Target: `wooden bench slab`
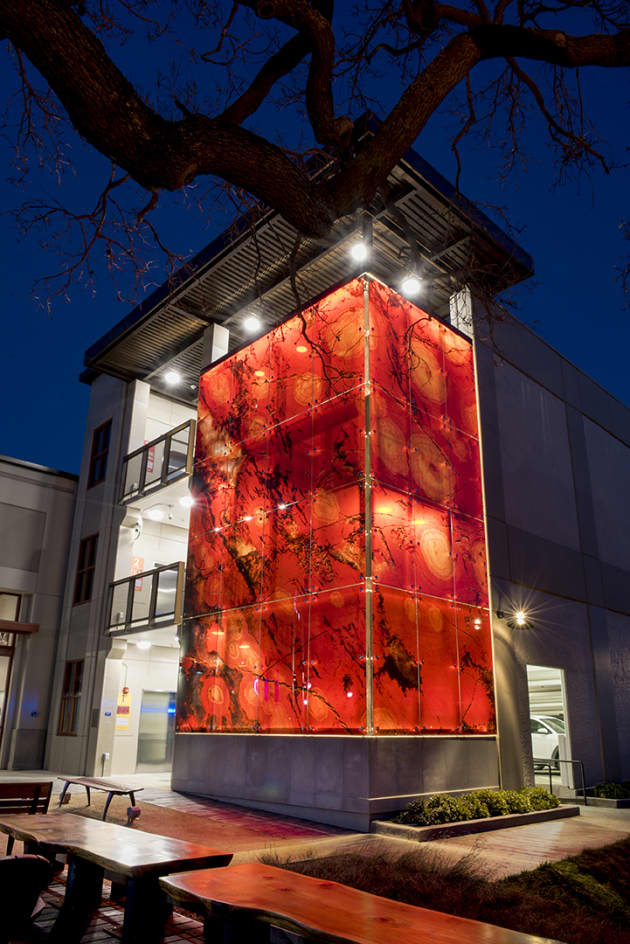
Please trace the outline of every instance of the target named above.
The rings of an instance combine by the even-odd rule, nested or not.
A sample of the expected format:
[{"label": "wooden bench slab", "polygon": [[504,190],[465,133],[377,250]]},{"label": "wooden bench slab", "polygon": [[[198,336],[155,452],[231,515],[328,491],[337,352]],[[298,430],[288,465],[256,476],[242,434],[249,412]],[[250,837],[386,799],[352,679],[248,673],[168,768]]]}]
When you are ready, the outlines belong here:
[{"label": "wooden bench slab", "polygon": [[86,789],[88,805],[91,805],[91,797],[90,793],[91,789],[107,792],[108,796],[105,805],[102,819],[105,821],[111,801],[114,796],[125,795],[129,795],[132,806],[135,806],[135,793],[142,791],[145,788],[123,784],[114,784],[104,779],[85,777],[69,777],[59,776],[57,779],[64,781],[64,786],[61,792],[59,800],[59,807],[63,804],[64,799],[68,789],[71,784],[80,785]]},{"label": "wooden bench slab", "polygon": [[153,834],[68,813],[44,815],[26,815],[0,816],[0,830],[26,842],[42,844],[90,861],[112,872],[129,877],[149,873],[165,874],[185,870],[190,862],[191,867],[209,867],[228,864],[232,857],[231,853],[182,840]]},{"label": "wooden bench slab", "polygon": [[[230,915],[239,912],[260,925],[274,925],[316,940],[334,941],[343,944],[472,944],[550,944],[550,940],[476,921],[394,901],[333,882],[258,863],[246,863],[229,867],[179,874],[160,879],[160,883],[170,897],[177,902],[201,905],[211,914],[224,912],[226,924],[230,924]],[[239,941],[245,929],[234,924],[233,941]],[[247,941],[265,940],[264,934],[256,935],[249,927]],[[211,940],[212,934],[208,931],[206,939]]]}]

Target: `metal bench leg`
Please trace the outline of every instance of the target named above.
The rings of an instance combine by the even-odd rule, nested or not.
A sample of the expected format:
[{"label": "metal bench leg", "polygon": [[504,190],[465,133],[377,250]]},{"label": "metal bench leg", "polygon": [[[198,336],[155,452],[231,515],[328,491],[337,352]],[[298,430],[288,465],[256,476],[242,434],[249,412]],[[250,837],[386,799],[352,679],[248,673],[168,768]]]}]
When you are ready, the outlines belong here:
[{"label": "metal bench leg", "polygon": [[61,807],[66,794],[68,789],[70,785],[70,781],[66,781],[64,786],[60,794],[59,803],[59,807]]},{"label": "metal bench leg", "polygon": [[14,845],[15,841],[15,837],[13,835],[9,835],[7,839],[6,855],[9,856],[11,855]]},{"label": "metal bench leg", "polygon": [[105,821],[110,804],[113,797],[115,795],[114,792],[109,792],[107,798],[105,805],[102,819]]},{"label": "metal bench leg", "polygon": [[87,802],[88,806],[91,805],[91,800],[90,787],[86,785],[85,784],[85,788],[87,793]]},{"label": "metal bench leg", "polygon": [[135,795],[133,791],[130,791],[129,794],[131,805],[131,806],[135,806]]}]

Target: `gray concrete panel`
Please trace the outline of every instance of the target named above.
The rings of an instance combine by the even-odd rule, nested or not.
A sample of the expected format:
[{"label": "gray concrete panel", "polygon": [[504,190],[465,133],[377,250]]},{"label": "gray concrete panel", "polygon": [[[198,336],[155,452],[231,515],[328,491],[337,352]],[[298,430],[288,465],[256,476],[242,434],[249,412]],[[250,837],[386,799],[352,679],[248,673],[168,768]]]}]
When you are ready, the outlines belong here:
[{"label": "gray concrete panel", "polygon": [[626,445],[630,445],[630,409],[610,394],[584,373],[580,373],[580,403],[582,412],[597,424],[624,441]]},{"label": "gray concrete panel", "polygon": [[591,483],[584,427],[584,417],[572,407],[567,406],[567,421],[572,461],[572,467],[575,490],[581,548],[584,553],[598,557],[598,543]]},{"label": "gray concrete panel", "polygon": [[586,600],[586,590],[582,557],[577,551],[514,527],[508,527],[507,531],[512,579],[526,587],[536,588],[551,593],[555,593],[578,600]]},{"label": "gray concrete panel", "polygon": [[554,393],[556,396],[564,398],[565,390],[561,356],[529,328],[519,321],[508,316],[494,322],[491,342],[497,355],[515,365],[535,381]]},{"label": "gray concrete panel", "polygon": [[603,779],[608,780],[618,780],[621,776],[621,768],[616,719],[615,693],[613,683],[610,643],[605,609],[591,606],[588,609],[595,674],[595,685],[599,716],[603,771]]},{"label": "gray concrete panel", "polygon": [[609,435],[604,429],[589,420],[584,420],[584,430],[590,477],[600,559],[612,566],[630,571],[630,487],[630,447]]},{"label": "gray concrete panel", "polygon": [[475,350],[477,369],[477,381],[480,410],[481,437],[483,456],[483,469],[486,509],[486,514],[505,521],[505,508],[500,447],[499,422],[495,376],[495,358],[490,348],[482,344],[475,344]]},{"label": "gray concrete panel", "polygon": [[[529,738],[525,722],[529,711],[525,671],[528,664],[564,669],[572,757],[584,762],[589,783],[602,779],[603,772],[600,736],[600,710],[596,695],[588,609],[586,605],[533,590],[526,593],[517,585],[493,579],[493,598],[497,607],[508,609],[510,600],[518,599],[527,611],[531,624],[524,630],[512,629],[505,623],[495,625],[495,666],[499,698],[498,718],[504,780],[517,775],[519,764],[527,765],[524,740]],[[517,742],[520,738],[520,752]]]},{"label": "gray concrete panel", "polygon": [[616,723],[620,762],[620,776],[624,779],[630,779],[630,616],[608,612],[606,616],[610,652],[611,674],[616,716]]},{"label": "gray concrete panel", "polygon": [[504,522],[491,517],[487,517],[488,554],[489,558],[489,572],[495,576],[507,579],[511,579],[512,575],[509,552],[508,535],[508,529]]},{"label": "gray concrete panel", "polygon": [[630,572],[605,564],[601,564],[601,571],[605,604],[608,609],[624,613],[630,613]]},{"label": "gray concrete panel", "polygon": [[579,551],[579,537],[565,404],[507,363],[499,361],[496,367],[496,380],[498,403],[501,458],[507,524]]},{"label": "gray concrete panel", "polygon": [[371,817],[401,809],[414,797],[431,792],[456,791],[498,784],[496,741],[494,737],[375,737],[201,734],[176,734],[172,784],[174,789],[333,824],[368,830]]}]

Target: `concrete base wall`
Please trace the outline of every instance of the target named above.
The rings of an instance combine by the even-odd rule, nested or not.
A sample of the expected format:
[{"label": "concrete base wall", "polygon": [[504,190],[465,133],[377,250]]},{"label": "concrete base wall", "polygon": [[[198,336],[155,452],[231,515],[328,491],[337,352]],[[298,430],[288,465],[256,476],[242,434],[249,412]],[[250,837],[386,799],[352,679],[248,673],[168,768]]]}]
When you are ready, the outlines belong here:
[{"label": "concrete base wall", "polygon": [[412,799],[422,794],[498,786],[498,765],[495,737],[374,737],[286,735],[176,734],[172,786],[174,790],[363,831],[369,830],[371,819],[401,810]]}]

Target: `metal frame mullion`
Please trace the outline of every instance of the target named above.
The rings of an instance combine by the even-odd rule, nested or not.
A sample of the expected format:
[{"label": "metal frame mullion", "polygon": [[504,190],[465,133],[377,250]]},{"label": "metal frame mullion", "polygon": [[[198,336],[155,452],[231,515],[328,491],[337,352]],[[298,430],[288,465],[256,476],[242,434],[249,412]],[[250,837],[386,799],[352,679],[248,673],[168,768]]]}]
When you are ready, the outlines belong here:
[{"label": "metal frame mullion", "polygon": [[127,605],[126,609],[125,628],[132,626],[133,601],[133,597],[135,578],[128,582]]},{"label": "metal frame mullion", "polygon": [[171,449],[171,440],[172,436],[175,431],[170,431],[165,437],[165,443],[163,465],[161,479],[162,485],[167,484]]},{"label": "metal frame mullion", "polygon": [[149,607],[148,621],[150,625],[155,623],[155,613],[157,601],[157,597],[159,582],[159,576],[162,571],[169,568],[160,568],[153,572],[151,592]]}]

